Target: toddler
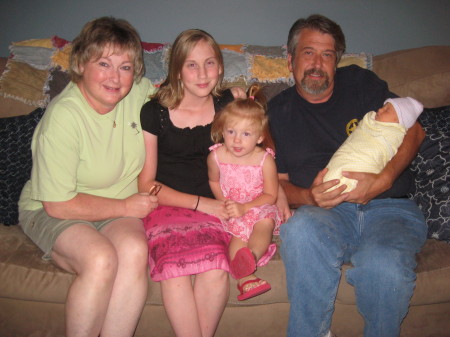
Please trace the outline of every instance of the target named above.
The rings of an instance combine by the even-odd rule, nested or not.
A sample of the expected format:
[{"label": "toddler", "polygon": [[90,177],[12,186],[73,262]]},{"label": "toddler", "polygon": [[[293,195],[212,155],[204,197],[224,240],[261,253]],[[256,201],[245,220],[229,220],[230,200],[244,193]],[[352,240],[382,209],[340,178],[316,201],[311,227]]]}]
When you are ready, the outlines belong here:
[{"label": "toddler", "polygon": [[224,200],[229,219],[222,221],[225,230],[232,234],[229,249],[231,275],[238,280],[238,288],[240,292],[237,300],[245,300],[263,293],[271,289],[270,283],[253,275],[257,266],[262,266],[268,263],[275,252],[276,248],[275,244],[271,244],[273,234],[278,235],[282,217],[276,205],[278,190],[278,179],[276,165],[274,159],[273,142],[269,132],[268,121],[265,111],[265,100],[258,86],[254,85],[248,91],[249,98],[243,99],[238,99],[228,104],[217,117],[214,121],[212,127],[212,139],[217,144],[210,148],[211,152],[208,158],[208,172],[211,189],[217,199]]}]

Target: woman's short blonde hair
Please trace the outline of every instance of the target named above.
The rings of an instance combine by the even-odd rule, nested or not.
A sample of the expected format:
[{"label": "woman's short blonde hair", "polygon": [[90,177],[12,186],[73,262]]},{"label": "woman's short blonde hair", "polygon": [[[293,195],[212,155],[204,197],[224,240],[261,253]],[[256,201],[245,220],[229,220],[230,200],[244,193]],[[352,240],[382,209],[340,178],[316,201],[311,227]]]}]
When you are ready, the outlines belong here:
[{"label": "woman's short blonde hair", "polygon": [[102,55],[105,49],[111,47],[113,52],[124,52],[128,53],[134,65],[134,80],[138,82],[142,77],[145,70],[140,36],[133,26],[126,20],[109,17],[101,17],[88,22],[83,28],[80,33],[74,40],[72,44],[72,49],[70,57],[70,72],[72,81],[76,83],[83,77],[81,67],[90,61],[99,59]]},{"label": "woman's short blonde hair", "polygon": [[183,86],[181,81],[180,76],[184,63],[191,51],[192,51],[199,41],[204,41],[211,46],[214,51],[216,57],[220,68],[222,70],[217,83],[211,94],[215,96],[220,96],[221,92],[221,86],[224,74],[224,66],[223,57],[219,46],[212,36],[203,30],[197,29],[190,29],[184,31],[178,35],[171,48],[169,57],[168,68],[168,75],[158,91],[154,96],[159,101],[161,105],[171,109],[175,108],[180,104],[184,94]]}]

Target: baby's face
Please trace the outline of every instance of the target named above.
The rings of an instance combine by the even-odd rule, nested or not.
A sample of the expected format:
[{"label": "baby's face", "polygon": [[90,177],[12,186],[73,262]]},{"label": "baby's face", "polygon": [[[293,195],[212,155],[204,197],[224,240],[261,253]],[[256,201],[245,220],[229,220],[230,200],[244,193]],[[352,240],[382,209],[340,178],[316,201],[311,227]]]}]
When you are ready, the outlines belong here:
[{"label": "baby's face", "polygon": [[398,123],[399,121],[398,116],[394,107],[391,103],[386,103],[385,105],[378,110],[375,118],[377,121],[386,122]]}]

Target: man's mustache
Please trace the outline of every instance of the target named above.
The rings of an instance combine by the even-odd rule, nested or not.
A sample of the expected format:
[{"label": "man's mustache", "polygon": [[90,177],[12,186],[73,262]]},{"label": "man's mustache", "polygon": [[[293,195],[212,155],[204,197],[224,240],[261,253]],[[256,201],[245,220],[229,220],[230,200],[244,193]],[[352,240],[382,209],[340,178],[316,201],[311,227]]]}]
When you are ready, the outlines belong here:
[{"label": "man's mustache", "polygon": [[317,75],[325,77],[327,77],[327,74],[323,71],[319,69],[308,69],[310,70],[306,70],[304,73],[305,76],[312,75]]}]

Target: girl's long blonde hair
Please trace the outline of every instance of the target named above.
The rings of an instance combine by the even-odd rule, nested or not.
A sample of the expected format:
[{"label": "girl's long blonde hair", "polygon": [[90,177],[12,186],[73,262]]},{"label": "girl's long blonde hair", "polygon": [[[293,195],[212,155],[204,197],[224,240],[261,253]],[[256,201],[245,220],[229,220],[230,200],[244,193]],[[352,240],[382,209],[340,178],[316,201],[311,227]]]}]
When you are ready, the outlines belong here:
[{"label": "girl's long blonde hair", "polygon": [[221,143],[224,141],[223,136],[223,129],[229,117],[236,117],[248,120],[254,123],[259,130],[263,139],[262,143],[259,145],[265,148],[270,148],[275,150],[273,139],[271,135],[268,121],[268,117],[266,113],[266,99],[261,87],[257,83],[250,86],[247,92],[247,98],[243,99],[236,99],[229,103],[216,115],[211,128],[211,137],[214,143]]},{"label": "girl's long blonde hair", "polygon": [[212,36],[203,30],[197,29],[190,29],[184,31],[178,35],[171,48],[169,56],[168,69],[169,69],[167,77],[160,87],[156,94],[152,97],[158,100],[164,107],[172,109],[177,107],[181,102],[184,96],[184,91],[180,75],[184,64],[190,52],[192,51],[199,41],[204,41],[210,45],[214,51],[219,66],[222,70],[217,83],[212,92],[212,96],[220,96],[222,90],[221,86],[224,74],[224,63],[222,54],[219,46]]}]

